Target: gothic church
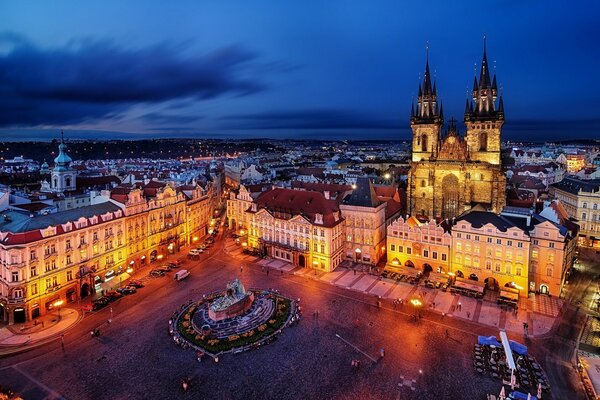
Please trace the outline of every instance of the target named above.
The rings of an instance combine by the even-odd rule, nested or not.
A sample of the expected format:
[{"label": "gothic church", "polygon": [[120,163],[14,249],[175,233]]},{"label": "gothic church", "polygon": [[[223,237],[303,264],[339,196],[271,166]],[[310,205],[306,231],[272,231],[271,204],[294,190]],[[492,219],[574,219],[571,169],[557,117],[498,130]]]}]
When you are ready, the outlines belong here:
[{"label": "gothic church", "polygon": [[413,132],[412,149],[408,187],[408,211],[413,215],[422,215],[431,218],[453,218],[478,204],[493,212],[501,212],[505,204],[505,192],[506,180],[501,168],[500,146],[501,142],[501,130],[504,123],[504,112],[502,96],[498,96],[496,76],[490,77],[484,37],[483,59],[478,81],[475,75],[472,95],[472,99],[467,98],[464,116],[466,131],[464,137],[458,133],[455,120],[450,120],[444,130],[443,105],[438,104],[436,82],[432,84],[427,56],[423,82],[419,84],[417,103],[412,105],[411,116],[411,128]]}]

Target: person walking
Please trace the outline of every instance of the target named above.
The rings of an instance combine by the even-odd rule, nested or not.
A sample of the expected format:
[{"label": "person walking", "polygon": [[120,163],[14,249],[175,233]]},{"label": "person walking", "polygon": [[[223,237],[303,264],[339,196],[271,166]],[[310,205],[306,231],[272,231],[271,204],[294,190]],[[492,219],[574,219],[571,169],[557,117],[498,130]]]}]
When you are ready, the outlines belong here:
[{"label": "person walking", "polygon": [[449,332],[446,328],[445,333],[445,337],[448,338],[449,338]]}]

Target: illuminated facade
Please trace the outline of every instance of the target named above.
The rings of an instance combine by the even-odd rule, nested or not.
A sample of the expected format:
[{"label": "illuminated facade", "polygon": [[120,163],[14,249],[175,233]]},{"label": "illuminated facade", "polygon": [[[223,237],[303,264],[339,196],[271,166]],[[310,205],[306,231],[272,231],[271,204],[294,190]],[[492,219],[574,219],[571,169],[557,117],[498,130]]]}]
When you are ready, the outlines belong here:
[{"label": "illuminated facade", "polygon": [[[205,190],[198,186],[184,186],[176,190],[166,183],[151,181],[137,188],[120,186],[108,191],[92,194],[92,205],[46,214],[35,214],[14,210],[5,210],[0,221],[0,321],[11,323],[24,322],[45,314],[59,304],[68,304],[97,291],[110,289],[129,277],[128,273],[145,264],[163,259],[207,232],[211,210],[211,187]],[[65,155],[56,158],[65,171],[69,171],[69,158]],[[62,142],[60,150],[63,154],[65,149]]]},{"label": "illuminated facade", "polygon": [[423,271],[431,271],[444,273],[449,271],[450,253],[452,238],[449,232],[433,220],[422,222],[411,216],[406,220],[400,217],[387,227],[387,251],[388,255],[386,269],[401,271],[402,266],[417,269]]},{"label": "illuminated facade", "polygon": [[411,166],[409,176],[408,196],[409,202],[408,209],[411,215],[421,215],[430,218],[453,218],[471,208],[473,204],[478,203],[495,212],[500,212],[505,204],[505,177],[502,173],[500,155],[501,129],[504,123],[504,111],[502,97],[498,95],[496,78],[489,75],[485,45],[479,81],[475,78],[471,101],[467,100],[464,117],[464,121],[467,129],[464,138],[459,135],[455,122],[451,121],[445,132],[443,131],[444,119],[442,106],[438,100],[436,82],[432,84],[427,59],[423,83],[419,85],[417,103],[411,109],[411,128],[413,132]]},{"label": "illuminated facade", "polygon": [[248,235],[248,247],[260,254],[267,255],[303,267],[307,267],[324,272],[330,272],[341,263],[343,255],[343,237],[345,232],[344,221],[336,201],[327,198],[320,192],[276,188],[261,193],[251,204],[247,211]]},{"label": "illuminated facade", "polygon": [[484,282],[488,288],[498,290],[504,286],[519,289],[521,296],[527,296],[529,284],[529,262],[530,238],[527,233],[505,217],[490,212],[474,210],[465,214],[456,220],[452,228],[452,242],[450,270],[458,277],[469,278]]},{"label": "illuminated facade", "polygon": [[561,203],[570,217],[577,221],[580,227],[579,238],[579,245],[600,248],[600,179],[586,180],[568,177],[559,182],[554,184],[549,187],[550,194]]},{"label": "illuminated facade", "polygon": [[356,189],[341,202],[340,209],[345,221],[345,237],[344,246],[345,258],[355,262],[376,265],[385,253],[385,239],[386,209],[387,203],[378,199],[374,189],[368,178],[357,178]]}]

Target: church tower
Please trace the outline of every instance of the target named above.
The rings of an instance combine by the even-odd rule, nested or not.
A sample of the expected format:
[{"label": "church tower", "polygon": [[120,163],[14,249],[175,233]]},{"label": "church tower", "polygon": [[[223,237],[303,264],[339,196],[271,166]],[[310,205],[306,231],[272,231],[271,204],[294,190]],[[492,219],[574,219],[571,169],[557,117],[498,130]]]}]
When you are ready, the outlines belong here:
[{"label": "church tower", "polygon": [[64,142],[64,134],[61,130],[61,142],[59,146],[59,154],[54,160],[55,165],[51,174],[51,190],[58,192],[72,191],[76,189],[76,171],[70,167],[72,160],[67,154],[66,151],[67,146]]},{"label": "church tower", "polygon": [[441,130],[443,123],[443,113],[441,105],[438,108],[436,81],[432,88],[428,59],[428,49],[427,47],[426,63],[423,83],[419,82],[418,94],[416,108],[413,101],[411,112],[411,128],[413,132],[412,147],[412,161],[417,162],[424,160],[435,159],[439,150]]},{"label": "church tower", "polygon": [[501,129],[504,123],[504,108],[501,94],[498,98],[496,74],[491,79],[489,70],[486,52],[486,39],[484,35],[484,41],[483,54],[479,82],[475,75],[471,102],[467,98],[467,103],[465,109],[464,121],[467,128],[466,137],[470,158],[474,161],[480,161],[487,162],[493,165],[500,165],[500,161]]}]

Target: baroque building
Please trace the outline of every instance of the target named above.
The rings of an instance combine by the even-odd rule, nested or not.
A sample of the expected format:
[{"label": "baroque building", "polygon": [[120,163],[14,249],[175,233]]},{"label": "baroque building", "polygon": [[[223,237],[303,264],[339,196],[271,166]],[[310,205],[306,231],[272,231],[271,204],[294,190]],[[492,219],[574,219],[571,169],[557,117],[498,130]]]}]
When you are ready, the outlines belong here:
[{"label": "baroque building", "polygon": [[501,169],[500,147],[502,126],[504,122],[504,110],[502,97],[498,95],[496,76],[490,77],[484,40],[484,50],[479,80],[475,76],[472,95],[472,99],[467,99],[464,116],[466,131],[464,137],[460,135],[453,118],[444,130],[444,121],[443,108],[438,98],[436,82],[431,80],[429,65],[427,57],[423,82],[419,84],[417,102],[411,108],[411,128],[413,132],[411,165],[408,185],[409,212],[433,218],[453,218],[468,210],[475,204],[480,204],[494,212],[500,212],[505,204],[505,177]]}]

